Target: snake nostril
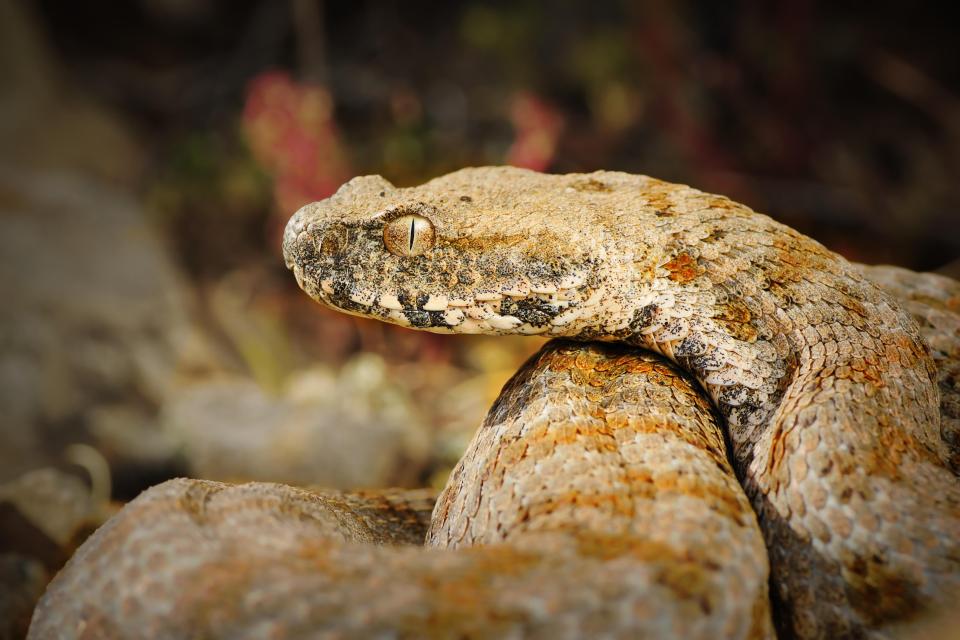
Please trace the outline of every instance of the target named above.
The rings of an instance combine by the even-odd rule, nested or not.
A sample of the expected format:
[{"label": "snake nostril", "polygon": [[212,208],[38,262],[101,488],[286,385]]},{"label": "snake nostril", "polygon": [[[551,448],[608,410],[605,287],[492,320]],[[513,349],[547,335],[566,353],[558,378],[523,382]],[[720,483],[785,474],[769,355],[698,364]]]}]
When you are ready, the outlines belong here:
[{"label": "snake nostril", "polygon": [[346,246],[346,240],[345,231],[339,227],[335,227],[325,231],[321,237],[319,245],[320,253],[327,256],[331,256],[343,250]]},{"label": "snake nostril", "polygon": [[336,238],[329,235],[323,237],[320,244],[320,252],[325,255],[332,255],[340,250],[339,243]]}]

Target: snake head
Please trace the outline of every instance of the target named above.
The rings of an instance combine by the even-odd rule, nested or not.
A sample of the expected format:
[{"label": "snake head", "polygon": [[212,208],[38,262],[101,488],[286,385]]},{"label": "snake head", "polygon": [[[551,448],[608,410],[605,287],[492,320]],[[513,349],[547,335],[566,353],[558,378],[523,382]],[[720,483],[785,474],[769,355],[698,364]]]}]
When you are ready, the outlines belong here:
[{"label": "snake head", "polygon": [[510,188],[512,178],[523,170],[508,168],[465,169],[414,188],[397,188],[379,176],[357,177],[343,185],[331,198],[302,207],[289,221],[284,236],[284,258],[303,290],[320,303],[348,313],[438,332],[481,333],[562,333],[560,328],[576,315],[570,311],[590,299],[596,287],[596,248],[579,236],[576,227],[558,219],[555,225],[545,223],[540,200]]}]

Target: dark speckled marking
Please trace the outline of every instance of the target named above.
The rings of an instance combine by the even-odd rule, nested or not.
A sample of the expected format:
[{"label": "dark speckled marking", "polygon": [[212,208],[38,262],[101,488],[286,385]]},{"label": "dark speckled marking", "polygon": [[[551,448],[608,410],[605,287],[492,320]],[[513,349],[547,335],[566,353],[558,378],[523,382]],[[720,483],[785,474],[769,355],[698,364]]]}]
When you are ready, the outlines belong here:
[{"label": "dark speckled marking", "polygon": [[416,311],[422,311],[422,307],[427,303],[429,296],[423,293],[413,294],[407,291],[400,291],[398,294],[398,300],[405,308],[405,314],[407,310]]},{"label": "dark speckled marking", "polygon": [[595,178],[589,178],[584,180],[578,180],[572,183],[572,187],[578,191],[585,192],[604,193],[613,191],[612,187],[606,183]]},{"label": "dark speckled marking", "polygon": [[674,347],[674,355],[679,358],[700,356],[707,352],[707,346],[699,336],[692,334],[682,340],[678,345]]},{"label": "dark speckled marking", "polygon": [[498,276],[505,277],[511,276],[516,274],[516,269],[513,265],[508,262],[504,261],[499,263],[496,268],[496,272]]},{"label": "dark speckled marking", "polygon": [[329,295],[330,302],[340,309],[362,313],[367,313],[369,308],[350,300],[350,296],[353,291],[353,288],[349,281],[337,278],[333,281],[332,285],[333,293]]},{"label": "dark speckled marking", "polygon": [[658,306],[655,304],[649,304],[635,311],[633,316],[629,323],[628,328],[631,333],[636,334],[651,325],[658,311]]},{"label": "dark speckled marking", "polygon": [[532,299],[523,299],[519,300],[504,300],[501,304],[501,314],[514,316],[523,322],[528,323],[532,326],[543,326],[550,323],[557,315],[562,312],[561,308],[549,304],[544,301]]},{"label": "dark speckled marking", "polygon": [[420,328],[428,327],[432,326],[432,320],[430,314],[430,312],[407,308],[404,308],[403,313],[412,326]]},{"label": "dark speckled marking", "polygon": [[704,378],[711,371],[715,371],[724,365],[718,357],[716,353],[712,352],[696,356],[677,354],[675,349],[674,354],[681,365],[687,367],[697,375]]}]

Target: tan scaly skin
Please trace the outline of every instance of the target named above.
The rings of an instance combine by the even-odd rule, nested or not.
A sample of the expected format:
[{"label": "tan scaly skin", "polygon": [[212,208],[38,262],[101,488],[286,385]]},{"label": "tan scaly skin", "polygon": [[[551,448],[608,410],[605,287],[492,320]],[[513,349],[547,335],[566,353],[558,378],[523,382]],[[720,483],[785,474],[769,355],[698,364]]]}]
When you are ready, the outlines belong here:
[{"label": "tan scaly skin", "polygon": [[629,343],[666,355],[699,380],[726,421],[737,469],[764,530],[784,629],[801,637],[856,635],[884,628],[952,600],[960,583],[960,485],[949,467],[951,452],[941,433],[935,367],[909,316],[845,260],[795,231],[726,198],[645,177],[609,172],[556,177],[510,168],[465,169],[410,189],[397,189],[379,177],[354,178],[329,199],[302,208],[290,221],[283,241],[286,260],[303,288],[317,301],[346,312],[431,331],[538,334]]},{"label": "tan scaly skin", "polygon": [[506,385],[440,498],[427,534],[430,548],[413,548],[424,539],[431,501],[423,492],[343,494],[259,483],[235,486],[200,480],[174,480],[146,491],[88,539],[50,586],[34,614],[30,638],[304,638],[327,637],[492,638],[772,638],[767,560],[758,523],[725,455],[723,436],[710,408],[690,380],[660,358],[609,345],[552,342]]}]

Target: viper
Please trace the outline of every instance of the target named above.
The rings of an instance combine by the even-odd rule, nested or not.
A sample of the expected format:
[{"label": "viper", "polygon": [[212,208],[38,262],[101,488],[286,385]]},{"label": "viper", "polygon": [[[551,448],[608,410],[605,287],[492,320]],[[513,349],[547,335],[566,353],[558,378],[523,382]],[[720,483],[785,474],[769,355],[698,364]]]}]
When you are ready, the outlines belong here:
[{"label": "viper", "polygon": [[[345,312],[436,332],[539,335],[628,344],[664,355],[692,376],[723,418],[735,466],[764,531],[778,597],[797,630],[872,630],[950,597],[960,582],[960,484],[950,465],[952,451],[942,435],[936,369],[910,315],[843,258],[796,231],[727,198],[643,176],[601,171],[589,174],[549,175],[510,167],[466,168],[412,188],[396,188],[379,176],[354,178],[329,199],[302,207],[287,224],[283,252],[301,287],[319,303]],[[549,483],[550,468],[530,471]]]},{"label": "viper", "polygon": [[50,585],[34,616],[30,637],[130,637],[145,633],[166,637],[502,637],[801,638],[890,637],[958,601],[960,567],[960,283],[935,275],[851,264],[808,237],[726,198],[643,176],[611,172],[554,176],[504,167],[461,170],[416,187],[398,189],[379,176],[355,178],[326,200],[308,205],[292,216],[284,234],[283,253],[300,286],[321,304],[348,313],[436,332],[557,336],[514,375],[495,402],[437,500],[419,491],[342,493],[255,483],[235,486],[199,480],[174,480],[148,490],[92,535]]}]

